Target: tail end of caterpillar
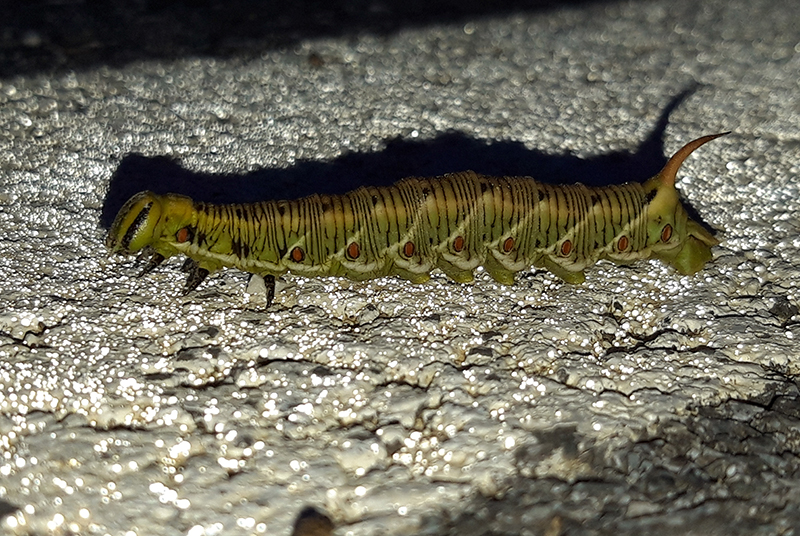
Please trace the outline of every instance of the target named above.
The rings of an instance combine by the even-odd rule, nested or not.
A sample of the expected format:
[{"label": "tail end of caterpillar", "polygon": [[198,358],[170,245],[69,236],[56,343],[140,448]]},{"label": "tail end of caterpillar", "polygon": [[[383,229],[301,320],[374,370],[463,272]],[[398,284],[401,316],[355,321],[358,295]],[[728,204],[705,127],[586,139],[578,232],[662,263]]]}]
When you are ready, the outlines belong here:
[{"label": "tail end of caterpillar", "polygon": [[706,263],[712,260],[711,247],[720,243],[708,231],[693,220],[688,220],[687,225],[687,236],[677,254],[671,259],[664,259],[675,268],[680,273],[684,275],[691,275],[703,269]]},{"label": "tail end of caterpillar", "polygon": [[672,266],[681,274],[690,275],[700,271],[712,258],[711,248],[720,242],[699,223],[691,219],[680,201],[675,185],[677,173],[682,164],[691,153],[704,144],[729,133],[725,132],[699,138],[688,143],[675,153],[659,173],[645,183],[644,187],[648,201],[647,210],[648,245],[651,249],[653,256]]},{"label": "tail end of caterpillar", "polygon": [[713,140],[731,133],[730,131],[705,136],[694,140],[685,145],[672,156],[664,167],[654,179],[658,179],[661,183],[661,186],[667,188],[674,187],[676,180],[677,173],[683,163],[690,154],[703,145]]}]

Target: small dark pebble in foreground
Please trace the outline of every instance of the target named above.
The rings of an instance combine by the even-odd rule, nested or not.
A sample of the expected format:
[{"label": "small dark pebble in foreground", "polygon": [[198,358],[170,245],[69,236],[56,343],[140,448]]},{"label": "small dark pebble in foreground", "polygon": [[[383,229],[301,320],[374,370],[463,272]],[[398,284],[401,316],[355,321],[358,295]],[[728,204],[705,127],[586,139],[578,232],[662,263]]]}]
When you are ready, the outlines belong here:
[{"label": "small dark pebble in foreground", "polygon": [[331,536],[335,527],[329,517],[313,507],[305,507],[298,515],[296,519],[292,536]]}]

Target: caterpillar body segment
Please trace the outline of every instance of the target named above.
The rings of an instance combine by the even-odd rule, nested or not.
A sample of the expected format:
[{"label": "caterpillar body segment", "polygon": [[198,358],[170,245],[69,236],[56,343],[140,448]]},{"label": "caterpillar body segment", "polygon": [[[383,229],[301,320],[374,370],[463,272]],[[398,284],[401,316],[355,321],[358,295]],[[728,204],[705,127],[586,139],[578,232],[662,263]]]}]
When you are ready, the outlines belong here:
[{"label": "caterpillar body segment", "polygon": [[603,258],[622,265],[655,256],[684,274],[697,273],[711,258],[711,247],[719,242],[698,223],[690,219],[675,190],[675,176],[683,161],[695,149],[723,134],[695,139],[676,153],[659,174],[645,182],[592,188],[581,185],[545,185],[526,177],[487,177],[470,171],[433,178],[406,178],[389,187],[364,187],[339,196],[315,195],[296,200],[222,205],[205,204],[177,194],[158,195],[147,191],[135,195],[121,208],[105,240],[112,253],[153,253],[143,273],[147,273],[169,257],[179,254],[186,255],[187,292],[193,290],[211,273],[228,266],[264,276],[270,303],[274,294],[274,277],[290,271],[302,276],[340,276],[359,281],[393,274],[416,283],[425,282],[435,267],[457,282],[472,282],[474,269],[481,265],[498,283],[513,284],[514,273],[531,266],[545,268],[571,284],[584,282],[584,270]]}]

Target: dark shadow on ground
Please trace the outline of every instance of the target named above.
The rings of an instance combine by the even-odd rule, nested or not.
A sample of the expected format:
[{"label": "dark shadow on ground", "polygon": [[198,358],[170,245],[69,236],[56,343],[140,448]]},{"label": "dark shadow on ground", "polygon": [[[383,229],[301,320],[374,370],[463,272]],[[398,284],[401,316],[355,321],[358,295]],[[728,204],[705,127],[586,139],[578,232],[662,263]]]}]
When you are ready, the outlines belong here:
[{"label": "dark shadow on ground", "polygon": [[253,58],[267,50],[290,46],[304,39],[359,34],[387,35],[404,28],[460,23],[481,18],[570,7],[591,2],[587,0],[409,0],[401,2],[389,0],[327,0],[284,2],[257,0],[155,0],[133,1],[107,0],[32,0],[7,3],[0,18],[0,77],[43,72],[78,70],[100,65],[117,66],[140,60],[167,60],[184,57]]},{"label": "dark shadow on ground", "polygon": [[[108,228],[124,202],[139,191],[148,190],[161,194],[172,192],[189,196],[198,201],[213,203],[240,203],[276,199],[293,199],[313,194],[341,194],[364,185],[385,186],[410,176],[435,176],[466,170],[494,176],[529,176],[546,183],[568,183],[581,182],[591,187],[645,180],[660,171],[669,156],[664,154],[663,137],[670,113],[696,88],[692,86],[671,100],[651,133],[634,152],[612,152],[586,158],[531,149],[516,141],[492,141],[477,139],[461,132],[449,132],[429,140],[389,139],[382,151],[371,153],[347,153],[330,162],[302,161],[289,168],[270,168],[239,175],[219,175],[198,173],[184,169],[178,162],[165,157],[125,156],[112,177],[100,220],[101,226]],[[698,132],[698,137],[709,132]]]},{"label": "dark shadow on ground", "polygon": [[[481,536],[558,535],[603,536],[663,535],[668,536],[769,536],[775,534],[792,534],[800,524],[800,510],[796,509],[800,463],[800,452],[794,431],[800,427],[800,397],[794,380],[777,374],[762,394],[750,399],[729,399],[710,405],[698,405],[683,412],[680,418],[662,420],[626,445],[616,444],[611,448],[577,432],[577,425],[561,424],[550,430],[531,431],[531,441],[515,450],[517,474],[505,483],[508,489],[500,500],[478,496],[458,510],[431,517],[419,533],[432,534],[429,528],[436,527],[436,535]],[[553,459],[563,468],[580,467],[580,475],[570,481],[551,476]]]}]

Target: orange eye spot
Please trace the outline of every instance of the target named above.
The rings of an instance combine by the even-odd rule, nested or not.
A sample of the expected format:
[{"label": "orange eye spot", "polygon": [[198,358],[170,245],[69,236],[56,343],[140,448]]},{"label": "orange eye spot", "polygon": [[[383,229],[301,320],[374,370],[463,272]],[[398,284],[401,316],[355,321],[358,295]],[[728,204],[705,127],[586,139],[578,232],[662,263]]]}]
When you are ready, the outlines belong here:
[{"label": "orange eye spot", "polygon": [[298,247],[296,247],[291,250],[290,256],[293,261],[298,263],[303,261],[305,257],[305,254],[302,248]]},{"label": "orange eye spot", "polygon": [[359,258],[360,252],[360,248],[357,242],[351,242],[347,249],[347,254],[350,258],[355,259]]},{"label": "orange eye spot", "polygon": [[502,248],[504,253],[508,253],[511,252],[514,247],[515,241],[514,243],[514,238],[510,237],[504,241]]},{"label": "orange eye spot", "polygon": [[465,246],[465,240],[463,236],[457,236],[454,240],[453,244],[453,248],[455,252],[462,252]]},{"label": "orange eye spot", "polygon": [[670,224],[666,224],[662,230],[661,237],[662,242],[668,242],[672,236],[673,232],[673,228]]},{"label": "orange eye spot", "polygon": [[190,236],[191,234],[189,229],[187,228],[181,228],[176,234],[176,240],[180,243],[184,243],[190,240]]},{"label": "orange eye spot", "polygon": [[627,236],[623,236],[619,238],[618,243],[618,250],[621,251],[626,251],[628,248],[629,244],[629,240]]},{"label": "orange eye spot", "polygon": [[562,243],[561,250],[561,255],[564,256],[568,256],[572,250],[572,243],[570,240],[566,240]]},{"label": "orange eye spot", "polygon": [[413,242],[409,241],[404,245],[403,252],[406,257],[412,257],[414,254],[415,250],[415,246]]}]

